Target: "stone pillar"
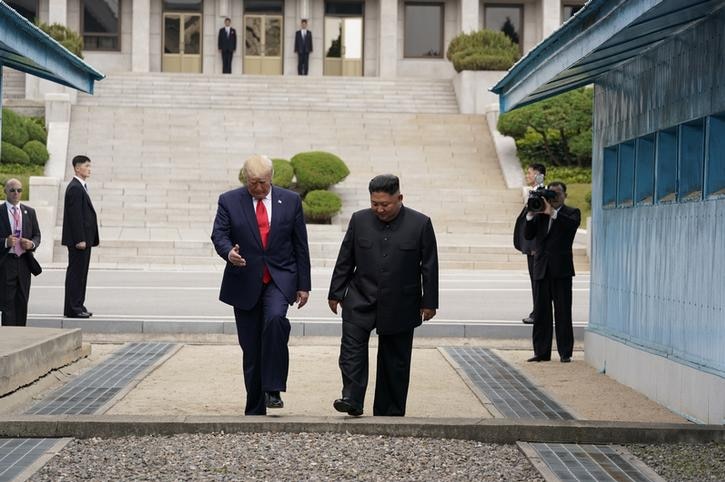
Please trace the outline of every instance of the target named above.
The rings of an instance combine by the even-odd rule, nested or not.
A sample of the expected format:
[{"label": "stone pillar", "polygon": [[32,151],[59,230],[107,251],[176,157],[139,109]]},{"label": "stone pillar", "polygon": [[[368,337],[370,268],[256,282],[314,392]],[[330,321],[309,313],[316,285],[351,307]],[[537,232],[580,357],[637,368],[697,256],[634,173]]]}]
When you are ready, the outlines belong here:
[{"label": "stone pillar", "polygon": [[[3,89],[3,66],[0,62],[0,132],[2,132],[2,109]],[[0,145],[0,151],[2,148],[1,143]]]},{"label": "stone pillar", "polygon": [[310,9],[309,0],[298,0],[297,5],[298,3],[298,12],[299,14],[296,20],[296,25],[298,25],[301,19],[308,19],[309,21],[310,15]]},{"label": "stone pillar", "polygon": [[67,0],[51,0],[49,3],[49,9],[48,22],[49,24],[58,23],[63,25],[67,25],[68,19],[68,15],[67,11],[68,9]]},{"label": "stone pillar", "polygon": [[396,77],[399,53],[398,48],[398,0],[380,0],[379,31],[379,47],[380,77]]},{"label": "stone pillar", "polygon": [[542,22],[542,30],[543,38],[547,37],[557,29],[561,24],[561,7],[560,0],[541,0]]},{"label": "stone pillar", "polygon": [[460,19],[461,31],[465,33],[469,33],[480,29],[479,20],[480,0],[461,0],[460,9]]},{"label": "stone pillar", "polygon": [[132,72],[150,72],[150,17],[151,13],[150,0],[133,0],[132,13]]},{"label": "stone pillar", "polygon": [[223,19],[228,17],[232,19],[232,13],[231,9],[230,0],[217,0],[217,16]]}]

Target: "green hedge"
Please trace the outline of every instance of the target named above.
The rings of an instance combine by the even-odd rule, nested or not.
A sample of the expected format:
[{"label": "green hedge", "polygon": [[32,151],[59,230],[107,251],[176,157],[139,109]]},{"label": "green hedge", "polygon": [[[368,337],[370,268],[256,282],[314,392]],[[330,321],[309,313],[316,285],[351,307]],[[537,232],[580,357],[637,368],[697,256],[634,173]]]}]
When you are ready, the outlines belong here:
[{"label": "green hedge", "polygon": [[49,158],[49,154],[47,149],[45,145],[41,142],[36,140],[32,140],[23,145],[23,150],[28,156],[31,163],[42,166],[47,162]]},{"label": "green hedge", "polygon": [[591,168],[570,166],[564,167],[557,167],[555,166],[547,168],[546,177],[546,182],[561,181],[567,184],[586,183],[592,183],[592,173]]},{"label": "green hedge", "polygon": [[279,158],[272,159],[274,169],[273,184],[279,187],[288,188],[292,185],[292,181],[294,177],[294,169],[288,160]]},{"label": "green hedge", "polygon": [[42,120],[39,121],[37,118],[28,118],[25,124],[30,140],[39,141],[45,145],[47,142],[47,132],[42,124]]},{"label": "green hedge", "polygon": [[502,32],[489,30],[482,30],[476,32],[460,34],[450,42],[446,56],[453,64],[456,71],[471,70],[475,71],[488,70],[508,70],[520,57],[520,51],[518,45],[512,42],[510,38]]},{"label": "green hedge", "polygon": [[7,142],[2,141],[0,148],[0,162],[10,164],[10,163],[17,164],[30,164],[30,159],[27,153],[20,148],[13,145]]},{"label": "green hedge", "polygon": [[305,219],[309,222],[325,223],[330,221],[333,216],[339,212],[342,206],[342,202],[339,196],[335,193],[324,190],[314,190],[307,193],[303,201],[303,208]]},{"label": "green hedge", "polygon": [[2,141],[10,143],[16,147],[21,148],[31,139],[26,125],[25,118],[8,109],[3,109],[2,114],[2,133],[1,135]]},{"label": "green hedge", "polygon": [[72,53],[78,57],[83,58],[82,54],[83,46],[83,38],[76,32],[61,24],[55,23],[50,25],[40,21],[36,21],[36,25],[43,31]]},{"label": "green hedge", "polygon": [[297,180],[297,186],[300,191],[304,193],[315,190],[327,189],[331,186],[340,182],[346,178],[350,171],[344,162],[337,156],[331,153],[320,151],[313,151],[296,154],[291,160],[291,163],[294,169]]}]

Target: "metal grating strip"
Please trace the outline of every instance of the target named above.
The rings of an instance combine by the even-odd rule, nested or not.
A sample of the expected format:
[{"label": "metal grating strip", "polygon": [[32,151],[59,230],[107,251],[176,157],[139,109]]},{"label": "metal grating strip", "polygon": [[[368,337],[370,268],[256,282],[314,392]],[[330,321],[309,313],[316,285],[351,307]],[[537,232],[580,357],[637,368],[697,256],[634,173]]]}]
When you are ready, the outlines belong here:
[{"label": "metal grating strip", "polygon": [[166,354],[173,345],[168,343],[130,343],[114,353],[106,360],[52,393],[27,411],[30,415],[79,415],[95,413],[118,393],[141,372]]},{"label": "metal grating strip", "polygon": [[443,348],[453,361],[458,365],[467,381],[481,391],[500,413],[507,418],[527,418],[563,420],[573,420],[574,418],[569,412],[531,383],[514,367],[503,360],[489,349],[481,347],[446,347]]},{"label": "metal grating strip", "polygon": [[540,458],[557,478],[563,482],[657,482],[662,480],[642,463],[630,455],[631,461],[624,457],[621,449],[608,445],[590,445],[547,443],[531,443],[527,444],[536,451]]},{"label": "metal grating strip", "polygon": [[0,482],[9,481],[13,480],[32,465],[38,459],[57,444],[58,439],[49,439],[45,438],[41,439],[24,438],[20,439],[0,439]]}]

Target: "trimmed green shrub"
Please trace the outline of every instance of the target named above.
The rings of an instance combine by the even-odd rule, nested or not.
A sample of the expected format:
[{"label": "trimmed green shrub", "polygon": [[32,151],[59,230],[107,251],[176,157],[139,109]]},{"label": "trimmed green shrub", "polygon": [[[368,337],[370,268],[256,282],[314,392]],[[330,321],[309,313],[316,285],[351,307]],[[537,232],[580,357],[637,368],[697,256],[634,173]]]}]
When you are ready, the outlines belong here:
[{"label": "trimmed green shrub", "polygon": [[460,34],[450,42],[446,55],[448,60],[452,62],[456,71],[471,70],[475,71],[486,70],[508,70],[520,57],[519,47],[503,32],[488,30],[482,30],[476,32]]},{"label": "trimmed green shrub", "polygon": [[25,124],[30,140],[34,140],[46,144],[47,140],[47,132],[45,128],[42,124],[38,122],[36,118],[27,118]]},{"label": "trimmed green shrub", "polygon": [[342,206],[342,202],[339,196],[335,193],[323,190],[314,190],[307,193],[303,201],[303,209],[306,221],[314,223],[328,223],[334,215],[338,213]]},{"label": "trimmed green shrub", "polygon": [[55,23],[50,25],[40,21],[36,21],[36,25],[43,31],[72,53],[78,57],[83,58],[82,54],[83,46],[83,38],[76,32],[61,24]]},{"label": "trimmed green shrub", "polygon": [[591,211],[592,197],[592,192],[590,189],[585,195],[585,201]]},{"label": "trimmed green shrub", "polygon": [[0,162],[5,163],[28,164],[30,163],[30,159],[28,155],[20,148],[11,144],[8,142],[2,141],[0,148]]},{"label": "trimmed green shrub", "polygon": [[294,175],[294,169],[289,161],[285,159],[277,158],[272,159],[274,169],[273,184],[279,187],[288,188],[291,186]]},{"label": "trimmed green shrub", "polygon": [[592,173],[591,168],[583,167],[568,166],[566,167],[553,167],[547,168],[546,177],[546,182],[561,181],[567,184],[587,183],[591,183],[592,179]]},{"label": "trimmed green shrub", "polygon": [[30,140],[23,146],[23,150],[28,156],[32,164],[41,165],[45,165],[49,158],[49,153],[46,147],[42,142],[35,140]]},{"label": "trimmed green shrub", "polygon": [[291,159],[291,163],[294,169],[297,180],[297,187],[304,193],[315,190],[326,189],[333,185],[342,181],[349,175],[349,170],[345,163],[337,156],[331,153],[320,151],[312,151],[297,154]]},{"label": "trimmed green shrub", "polygon": [[7,142],[21,149],[30,139],[25,122],[25,118],[8,109],[3,109],[2,114],[2,141]]}]

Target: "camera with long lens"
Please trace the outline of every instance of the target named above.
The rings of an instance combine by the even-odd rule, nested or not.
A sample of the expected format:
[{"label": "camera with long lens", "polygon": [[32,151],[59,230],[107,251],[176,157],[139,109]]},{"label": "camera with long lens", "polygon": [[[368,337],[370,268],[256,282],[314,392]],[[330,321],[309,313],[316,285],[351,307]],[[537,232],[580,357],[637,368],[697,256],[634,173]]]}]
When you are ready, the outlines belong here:
[{"label": "camera with long lens", "polygon": [[546,188],[544,184],[544,174],[537,174],[535,178],[536,188],[530,191],[527,203],[527,211],[537,213],[545,211],[546,207],[544,200],[548,201],[549,203],[557,197],[557,192]]}]

